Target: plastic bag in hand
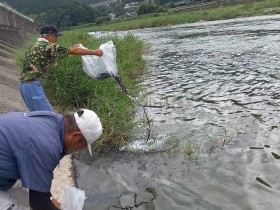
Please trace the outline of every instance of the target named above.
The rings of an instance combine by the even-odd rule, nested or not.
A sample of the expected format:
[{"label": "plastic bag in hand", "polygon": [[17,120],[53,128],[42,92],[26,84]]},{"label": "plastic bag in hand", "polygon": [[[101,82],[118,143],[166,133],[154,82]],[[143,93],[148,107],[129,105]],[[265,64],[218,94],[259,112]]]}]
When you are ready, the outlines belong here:
[{"label": "plastic bag in hand", "polygon": [[90,76],[100,80],[105,79],[109,77],[117,77],[118,75],[118,71],[116,61],[116,49],[113,43],[113,41],[109,41],[109,42],[103,44],[98,48],[103,51],[103,55],[101,57],[93,55],[86,55],[82,56],[83,66],[83,70]]},{"label": "plastic bag in hand", "polygon": [[62,210],[82,210],[84,205],[84,202],[86,198],[85,193],[85,191],[79,189],[68,185],[66,185],[64,191],[63,200],[62,198],[61,206]]}]

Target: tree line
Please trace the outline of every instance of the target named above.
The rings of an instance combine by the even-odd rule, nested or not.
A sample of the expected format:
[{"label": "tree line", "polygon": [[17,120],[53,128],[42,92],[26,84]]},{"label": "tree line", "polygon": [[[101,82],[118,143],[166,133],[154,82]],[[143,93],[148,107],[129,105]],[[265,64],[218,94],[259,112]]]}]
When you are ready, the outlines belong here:
[{"label": "tree line", "polygon": [[[11,7],[24,14],[31,17],[35,22],[38,27],[50,23],[55,24],[59,29],[69,27],[76,26],[89,23],[102,24],[110,20],[107,14],[114,13],[119,17],[126,17],[127,12],[135,12],[140,15],[151,13],[157,13],[166,12],[169,7],[173,7],[177,5],[177,3],[186,4],[190,2],[196,2],[207,1],[205,0],[156,0],[148,2],[144,2],[144,0],[121,0],[114,4],[110,5],[106,7],[94,8],[89,5],[105,1],[99,0],[49,0],[45,1],[39,0],[0,0],[0,2],[5,3],[11,6]],[[129,10],[124,10],[124,5],[128,4],[133,2],[139,2],[138,6],[133,8]]]}]

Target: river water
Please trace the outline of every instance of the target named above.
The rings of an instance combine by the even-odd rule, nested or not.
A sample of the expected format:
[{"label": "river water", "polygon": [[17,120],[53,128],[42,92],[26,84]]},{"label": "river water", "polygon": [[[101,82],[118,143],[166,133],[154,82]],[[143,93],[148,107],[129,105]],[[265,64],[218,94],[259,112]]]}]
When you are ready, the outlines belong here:
[{"label": "river water", "polygon": [[[146,111],[151,122],[151,139],[144,144],[145,135],[135,136],[135,142],[120,151],[110,151],[96,154],[90,159],[85,152],[80,154],[79,158],[74,159],[77,175],[78,187],[86,191],[87,199],[84,206],[86,210],[120,209],[193,210],[244,210],[273,210],[280,209],[280,183],[279,179],[280,169],[279,125],[280,85],[279,81],[280,35],[280,15],[276,15],[207,22],[129,31],[150,45],[150,50],[144,55],[148,63],[148,74],[142,84],[147,95],[144,102]],[[140,119],[143,114],[139,109]],[[140,133],[146,133],[143,129]]]}]

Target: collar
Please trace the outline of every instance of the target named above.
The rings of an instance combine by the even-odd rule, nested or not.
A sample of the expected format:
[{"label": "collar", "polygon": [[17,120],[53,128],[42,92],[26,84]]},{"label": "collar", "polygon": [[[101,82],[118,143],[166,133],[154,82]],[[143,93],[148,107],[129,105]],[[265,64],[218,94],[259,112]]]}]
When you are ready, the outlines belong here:
[{"label": "collar", "polygon": [[50,42],[46,39],[44,38],[38,38],[37,41],[39,41]]}]

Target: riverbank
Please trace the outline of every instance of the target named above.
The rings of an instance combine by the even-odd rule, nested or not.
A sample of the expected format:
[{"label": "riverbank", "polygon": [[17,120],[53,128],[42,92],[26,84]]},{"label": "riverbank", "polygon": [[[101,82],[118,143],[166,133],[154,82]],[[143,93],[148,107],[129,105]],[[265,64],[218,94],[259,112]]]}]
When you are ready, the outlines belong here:
[{"label": "riverbank", "polygon": [[[95,79],[86,74],[83,69],[81,56],[76,56],[70,55],[62,60],[60,60],[56,66],[49,69],[43,84],[44,89],[49,100],[57,112],[64,113],[82,108],[86,108],[95,111],[101,120],[103,127],[103,133],[99,140],[93,145],[93,149],[98,149],[104,145],[117,146],[122,145],[130,140],[130,136],[134,125],[134,110],[135,106],[134,101],[122,92],[121,88],[116,79],[112,77],[102,80]],[[68,31],[57,41],[63,46],[72,46],[79,43],[90,49],[96,49],[102,44],[112,40],[116,48],[118,72],[121,75],[122,81],[127,90],[129,95],[133,97],[138,95],[139,88],[137,84],[140,82],[140,76],[144,74],[145,70],[145,62],[142,56],[143,55],[145,46],[143,42],[131,34],[126,35],[122,37],[114,36],[103,37],[98,39],[84,32]],[[16,58],[19,65],[23,65],[24,55],[27,45],[17,53]]]},{"label": "riverbank", "polygon": [[[96,81],[97,85],[84,85],[90,83],[82,83],[87,80],[83,77],[81,80],[76,76],[81,70],[80,61],[72,57],[58,66],[59,70],[55,71],[59,77],[50,77],[50,82],[51,81],[50,86],[59,81],[55,80],[51,80],[52,78],[59,78],[65,86],[64,87],[60,86],[59,87],[53,86],[53,89],[60,91],[57,96],[55,93],[52,97],[59,102],[65,104],[68,100],[77,106],[77,101],[80,100],[74,97],[81,96],[81,102],[78,106],[88,105],[92,108],[97,108],[99,113],[105,114],[102,118],[106,128],[106,133],[102,136],[103,140],[113,140],[116,136],[121,142],[128,139],[128,136],[121,132],[113,137],[108,136],[115,131],[126,130],[124,124],[121,122],[126,122],[127,118],[122,114],[127,112],[127,106],[122,106],[129,104],[126,99],[120,102],[119,99],[123,99],[122,94],[112,94],[109,101],[107,97],[109,93],[112,93],[115,88],[115,84],[113,81],[107,82]],[[159,26],[174,24],[186,23],[184,19],[195,22],[201,20],[203,13],[208,14],[207,10],[203,11],[198,11],[201,16],[196,13],[195,18],[192,18],[191,14],[171,14],[171,19],[167,18],[166,19],[162,16],[158,17],[152,17],[147,21],[149,19],[138,20],[134,23],[129,22],[121,23],[117,23],[114,25],[102,26],[99,28],[85,28],[80,30],[80,32],[69,39],[66,39],[62,42],[70,46],[78,40],[82,42],[84,46],[96,48],[103,40],[95,42],[87,43],[88,38],[84,39],[83,32],[89,31],[110,30],[125,30],[139,28]],[[119,59],[120,69],[126,74],[125,72],[131,70],[135,70],[134,79],[137,78],[137,71],[144,67],[139,65],[140,61],[136,59],[127,61],[128,58],[138,51],[135,48],[133,52],[130,50],[126,52],[126,48],[122,51],[118,52],[118,55],[123,55],[117,59]],[[58,191],[52,189],[55,197],[60,199],[64,188],[62,182],[58,180]],[[67,181],[71,173],[68,169],[66,173],[62,171],[54,172],[59,176],[66,177]],[[91,95],[87,96],[84,92],[78,90],[85,90],[85,87],[87,92],[92,92],[99,93],[101,96]],[[74,77],[76,79],[72,90],[68,90],[68,85],[72,83]],[[217,10],[210,10],[209,12],[212,18]],[[112,127],[112,120],[116,120],[116,127]],[[62,77],[63,74],[66,68],[68,76]],[[246,14],[234,13],[238,16],[248,16]],[[130,47],[131,42],[127,42],[124,47]],[[101,99],[98,104],[93,100],[97,98]],[[67,98],[67,92],[73,95],[71,98]],[[171,22],[178,17],[180,17],[179,21]],[[114,113],[115,109],[119,115],[115,117]],[[133,81],[131,78],[127,78],[126,82]],[[114,104],[115,101],[119,101],[119,105]],[[104,86],[105,83],[107,83],[105,88],[99,88]],[[83,84],[82,87],[76,85],[78,84]],[[58,98],[59,94],[63,98]],[[138,53],[142,54],[142,50]],[[136,65],[137,69],[133,69]],[[269,9],[270,7],[266,8],[271,12]],[[222,18],[221,16],[216,18]],[[67,110],[70,107],[66,107]]]},{"label": "riverbank", "polygon": [[129,30],[145,28],[165,26],[170,25],[174,25],[188,23],[192,23],[200,21],[210,21],[217,20],[230,19],[238,17],[244,17],[264,15],[280,14],[280,0],[262,0],[264,1],[244,2],[230,6],[225,4],[215,8],[198,10],[194,8],[193,9],[189,8],[182,11],[176,11],[165,13],[150,14],[133,19],[121,20],[110,23],[105,25],[85,27],[78,26],[75,30],[88,32],[101,31],[108,31]]}]

